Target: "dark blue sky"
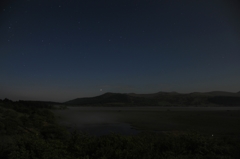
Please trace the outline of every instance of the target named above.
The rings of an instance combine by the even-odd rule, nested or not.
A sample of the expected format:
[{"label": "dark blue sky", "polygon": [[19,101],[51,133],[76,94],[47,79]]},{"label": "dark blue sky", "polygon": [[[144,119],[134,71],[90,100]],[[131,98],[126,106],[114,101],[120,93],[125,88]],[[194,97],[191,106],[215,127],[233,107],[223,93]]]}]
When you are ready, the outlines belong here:
[{"label": "dark blue sky", "polygon": [[240,90],[240,20],[237,1],[215,0],[202,1],[148,0],[46,0],[17,0],[9,2],[1,2],[0,19],[0,98],[8,98],[14,100],[37,100],[66,101],[74,98],[99,95],[107,92],[134,93],[153,93],[161,91],[175,91],[183,93],[199,91],[201,92],[218,90],[236,92]]}]

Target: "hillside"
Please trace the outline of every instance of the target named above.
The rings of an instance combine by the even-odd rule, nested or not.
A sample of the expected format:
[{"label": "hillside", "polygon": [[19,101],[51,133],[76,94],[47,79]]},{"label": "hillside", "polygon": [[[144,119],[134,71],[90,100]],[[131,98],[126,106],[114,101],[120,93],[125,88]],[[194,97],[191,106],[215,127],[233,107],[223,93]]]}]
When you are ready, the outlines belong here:
[{"label": "hillside", "polygon": [[68,101],[62,104],[70,105],[89,106],[240,106],[240,93],[235,93],[219,91],[209,92],[203,93],[197,92],[185,94],[174,92],[161,92],[150,94],[143,94],[127,93],[122,94],[120,93],[106,93],[102,95],[94,97],[83,98],[79,98]]},{"label": "hillside", "polygon": [[[37,102],[21,101],[15,102],[8,100],[0,100],[0,144],[1,148],[0,155],[1,159],[31,159],[35,158],[44,159],[72,159],[87,158],[91,159],[100,158],[128,158],[132,159],[139,158],[162,158],[158,156],[164,156],[164,158],[174,158],[171,156],[182,156],[182,158],[193,158],[198,155],[201,158],[239,158],[239,139],[233,138],[230,139],[226,138],[200,134],[196,133],[176,131],[161,133],[146,132],[135,135],[123,135],[113,133],[99,137],[76,131],[70,132],[65,128],[57,124],[57,119],[51,111],[54,107],[43,102]],[[106,99],[113,97],[117,100],[126,99],[127,95],[109,93],[96,98],[99,100],[103,98]]]}]

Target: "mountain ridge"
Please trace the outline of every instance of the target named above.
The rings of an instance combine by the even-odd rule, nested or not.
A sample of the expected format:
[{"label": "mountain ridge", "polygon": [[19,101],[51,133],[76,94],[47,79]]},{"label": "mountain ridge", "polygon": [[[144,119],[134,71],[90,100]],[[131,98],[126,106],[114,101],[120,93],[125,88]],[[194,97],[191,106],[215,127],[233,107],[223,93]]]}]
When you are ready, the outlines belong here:
[{"label": "mountain ridge", "polygon": [[114,105],[121,106],[141,106],[145,105],[154,106],[224,106],[240,106],[240,94],[238,91],[237,93],[220,91],[213,91],[209,92],[195,92],[189,93],[167,92],[160,92],[148,94],[125,93],[118,93],[108,92],[98,96],[92,97],[78,98],[62,103],[68,105],[91,106],[116,106]]}]

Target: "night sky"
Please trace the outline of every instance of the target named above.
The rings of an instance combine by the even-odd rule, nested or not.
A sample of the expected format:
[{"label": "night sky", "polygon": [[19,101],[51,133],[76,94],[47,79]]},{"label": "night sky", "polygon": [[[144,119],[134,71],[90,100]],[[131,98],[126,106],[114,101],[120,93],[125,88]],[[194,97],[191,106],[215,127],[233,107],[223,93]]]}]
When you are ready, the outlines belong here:
[{"label": "night sky", "polygon": [[220,0],[132,0],[16,0],[14,1],[1,1],[0,10],[0,99],[8,98],[12,100],[44,100],[61,102],[80,97],[87,97],[99,95],[107,92],[126,93],[155,93],[161,91],[174,91],[182,93],[215,91],[217,90],[235,92],[240,91],[240,16],[238,1]]}]

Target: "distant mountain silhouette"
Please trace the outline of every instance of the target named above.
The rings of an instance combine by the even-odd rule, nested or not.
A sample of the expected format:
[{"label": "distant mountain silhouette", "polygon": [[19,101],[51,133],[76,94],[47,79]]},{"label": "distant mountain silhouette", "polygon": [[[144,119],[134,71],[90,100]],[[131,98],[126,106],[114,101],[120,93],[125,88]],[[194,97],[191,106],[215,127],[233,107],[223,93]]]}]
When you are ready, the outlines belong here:
[{"label": "distant mountain silhouette", "polygon": [[[65,102],[65,104],[82,105],[94,105],[111,104],[124,104],[131,103],[132,98],[135,98],[128,95],[129,94],[113,93],[106,93],[104,94],[99,96],[86,98],[79,98]],[[136,98],[138,98],[137,96]]]},{"label": "distant mountain silhouette", "polygon": [[72,105],[87,106],[224,106],[240,106],[240,93],[235,93],[219,91],[213,91],[211,92],[203,92],[205,93],[198,92],[188,93],[186,94],[174,92],[161,92],[150,94],[146,94],[124,93],[111,93],[109,92],[96,97],[80,98],[75,99],[68,101],[62,104]]}]

